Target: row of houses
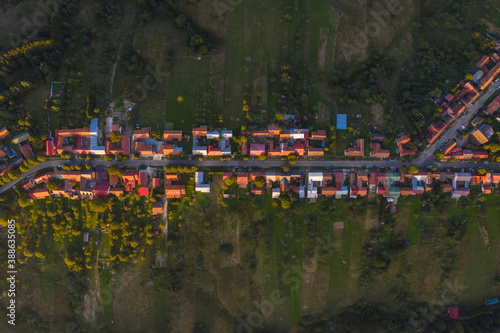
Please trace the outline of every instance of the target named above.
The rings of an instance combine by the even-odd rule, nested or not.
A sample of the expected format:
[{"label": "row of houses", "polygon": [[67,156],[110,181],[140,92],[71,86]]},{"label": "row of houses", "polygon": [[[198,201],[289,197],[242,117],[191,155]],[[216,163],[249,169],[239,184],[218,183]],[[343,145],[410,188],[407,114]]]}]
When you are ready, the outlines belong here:
[{"label": "row of houses", "polygon": [[[282,192],[289,189],[301,199],[306,198],[313,202],[320,196],[340,198],[347,197],[353,198],[362,197],[370,193],[384,196],[388,201],[397,204],[399,196],[420,195],[432,189],[437,183],[445,193],[451,193],[452,198],[458,198],[469,195],[469,185],[481,185],[482,193],[491,194],[494,187],[498,188],[500,179],[500,173],[487,173],[483,175],[476,173],[420,172],[416,174],[404,174],[396,172],[381,172],[369,174],[365,172],[335,171],[337,172],[310,172],[306,174],[296,173],[264,172],[251,172],[223,173],[223,179],[236,176],[236,183],[238,187],[248,189],[255,195],[262,195],[267,188],[271,192],[272,198],[279,198]],[[265,187],[258,187],[254,181],[259,178],[263,179]]]},{"label": "row of houses", "polygon": [[[458,89],[453,93],[448,93],[441,97],[436,99],[435,103],[442,108],[441,116],[447,119],[444,121],[439,121],[430,125],[427,129],[426,139],[429,143],[433,143],[464,111],[469,106],[479,97],[480,92],[471,82],[461,81]],[[475,65],[470,72],[473,77],[472,82],[478,86],[480,90],[485,90],[493,80],[500,72],[500,56],[494,52],[491,56],[483,55]],[[490,104],[485,112],[488,115],[496,111],[500,105],[500,98]]]},{"label": "row of houses", "polygon": [[[5,164],[0,164],[0,177],[6,175],[9,171],[19,167],[24,161],[35,157],[33,150],[30,144],[25,142],[29,140],[30,136],[29,132],[25,131],[18,134],[13,137],[10,142],[4,142],[10,137],[11,133],[7,128],[8,127],[3,127],[0,131],[0,140],[4,145],[0,152],[0,161]],[[17,145],[20,155],[13,148],[12,144]]]},{"label": "row of houses", "polygon": [[325,148],[326,130],[320,130],[310,133],[308,129],[288,129],[280,130],[279,124],[271,124],[264,130],[251,130],[242,132],[243,136],[247,137],[247,141],[242,143],[241,155],[259,156],[261,155],[274,156],[286,156],[290,155],[305,156],[324,156]]}]

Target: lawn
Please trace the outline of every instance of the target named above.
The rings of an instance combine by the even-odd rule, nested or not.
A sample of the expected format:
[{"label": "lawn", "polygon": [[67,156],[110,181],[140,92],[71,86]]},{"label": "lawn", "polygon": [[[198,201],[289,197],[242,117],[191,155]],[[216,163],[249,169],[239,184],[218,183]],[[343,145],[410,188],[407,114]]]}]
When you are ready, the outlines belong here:
[{"label": "lawn", "polygon": [[113,287],[112,282],[112,275],[110,269],[99,269],[100,290],[101,302],[103,306],[104,316],[105,320],[109,323],[113,320],[113,303],[111,298],[112,294]]},{"label": "lawn", "polygon": [[330,8],[325,2],[314,1],[310,3],[309,30],[309,69],[313,72],[321,71],[323,72],[332,70],[334,57],[335,46],[337,34],[338,13]]},{"label": "lawn", "polygon": [[109,257],[111,253],[111,241],[109,233],[105,232],[104,232],[102,233],[101,234],[101,239],[99,251],[99,258],[109,258]]},{"label": "lawn", "polygon": [[[486,210],[484,218],[473,216],[469,218],[464,244],[467,244],[467,249],[463,252],[466,257],[466,261],[464,285],[464,289],[461,295],[460,300],[461,304],[467,307],[479,306],[487,297],[494,296],[489,293],[490,289],[490,284],[493,278],[495,267],[495,259],[500,239],[500,225],[498,222],[498,217],[500,213],[500,197],[496,196],[488,196],[485,201],[486,205]],[[485,241],[480,230],[480,222],[482,222],[488,234],[489,245],[485,245]]]},{"label": "lawn", "polygon": [[[371,115],[369,107],[358,105],[352,105],[340,103],[336,103],[336,114],[347,114],[347,129],[352,128],[356,134],[354,132],[346,130],[336,130],[336,152],[337,156],[344,156],[344,150],[350,146],[357,139],[365,139],[365,155],[366,157],[369,149],[368,134],[371,128],[370,123]],[[336,125],[336,115],[333,121]]]},{"label": "lawn", "polygon": [[204,56],[200,61],[195,58],[182,58],[176,59],[176,64],[172,70],[168,80],[166,99],[166,119],[158,113],[157,119],[165,119],[165,121],[173,123],[173,129],[178,129],[190,131],[192,127],[196,102],[196,91],[207,91],[208,87],[210,59]]},{"label": "lawn", "polygon": [[434,213],[432,208],[429,214],[422,212],[422,195],[417,195],[406,198],[410,201],[410,209],[408,219],[408,223],[406,233],[406,238],[410,244],[418,244],[420,240],[420,236],[421,224],[425,227],[432,226],[434,223]]},{"label": "lawn", "polygon": [[[259,78],[267,84],[272,65],[280,65],[279,60],[281,43],[280,38],[281,26],[280,22],[281,12],[281,1],[273,0],[264,2],[250,1],[244,1],[228,14],[226,26],[225,75],[224,97],[226,101],[223,112],[225,122],[229,127],[237,125],[243,116],[243,99],[251,100],[252,93],[263,93],[261,109],[267,107],[265,101],[274,98],[268,95],[268,91],[256,86],[257,92],[253,91],[254,82]],[[250,105],[251,109],[259,105]]]}]

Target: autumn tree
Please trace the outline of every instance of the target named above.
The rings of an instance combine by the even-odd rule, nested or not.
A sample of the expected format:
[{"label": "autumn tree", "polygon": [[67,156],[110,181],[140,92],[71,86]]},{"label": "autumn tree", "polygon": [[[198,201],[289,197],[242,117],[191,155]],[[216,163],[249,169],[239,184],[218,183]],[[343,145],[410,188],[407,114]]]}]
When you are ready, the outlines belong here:
[{"label": "autumn tree", "polygon": [[112,131],[110,135],[110,138],[113,143],[116,143],[120,141],[122,137],[122,135],[117,131]]}]

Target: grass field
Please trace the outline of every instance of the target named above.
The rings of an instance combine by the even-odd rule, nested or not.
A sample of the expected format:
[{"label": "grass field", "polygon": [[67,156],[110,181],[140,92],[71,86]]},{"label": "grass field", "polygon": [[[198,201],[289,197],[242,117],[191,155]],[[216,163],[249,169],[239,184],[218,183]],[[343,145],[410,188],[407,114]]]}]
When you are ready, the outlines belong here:
[{"label": "grass field", "polygon": [[[210,59],[205,57],[198,61],[196,58],[182,58],[176,59],[176,64],[169,77],[167,86],[166,101],[166,122],[173,122],[173,129],[191,130],[192,126],[196,101],[196,90],[208,90],[208,84]],[[179,96],[184,100],[181,102],[177,101]]]},{"label": "grass field", "polygon": [[[253,81],[262,76],[264,81],[268,81],[272,68],[279,64],[280,49],[281,45],[280,40],[280,20],[281,14],[280,1],[272,0],[267,2],[249,1],[244,1],[231,12],[228,16],[226,27],[225,76],[224,97],[226,101],[224,107],[224,119],[229,126],[239,123],[238,119],[243,117],[243,98],[249,99],[253,92]],[[267,96],[269,91],[258,91]],[[270,95],[267,99],[273,99]]]},{"label": "grass field", "polygon": [[109,233],[101,233],[101,239],[99,251],[99,257],[102,258],[109,258],[109,257],[111,253],[111,241]]},{"label": "grass field", "polygon": [[[490,294],[490,284],[494,275],[496,257],[500,239],[500,225],[498,222],[498,217],[500,213],[500,197],[496,196],[488,196],[486,200],[486,214],[482,217],[470,216],[470,221],[468,225],[465,241],[468,247],[464,254],[466,257],[466,270],[464,282],[464,289],[460,299],[461,303],[469,307],[477,306],[481,304],[483,300],[494,295]],[[489,241],[487,246],[483,236],[480,231],[480,223],[482,223],[487,231]]]}]

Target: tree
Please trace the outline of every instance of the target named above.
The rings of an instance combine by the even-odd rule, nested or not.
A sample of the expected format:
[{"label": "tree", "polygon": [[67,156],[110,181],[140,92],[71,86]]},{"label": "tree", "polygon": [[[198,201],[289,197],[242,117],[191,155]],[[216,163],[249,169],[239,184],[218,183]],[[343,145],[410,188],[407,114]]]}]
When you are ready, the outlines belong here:
[{"label": "tree", "polygon": [[445,154],[444,153],[440,151],[436,151],[435,153],[435,157],[439,159],[443,159],[445,158]]},{"label": "tree", "polygon": [[139,160],[140,159],[140,155],[137,153],[135,153],[133,157],[134,160]]},{"label": "tree", "polygon": [[467,81],[472,81],[474,78],[472,74],[467,74],[465,78]]},{"label": "tree", "polygon": [[21,171],[18,169],[13,169],[15,170],[11,170],[8,172],[8,176],[13,180],[18,179],[21,175]]},{"label": "tree", "polygon": [[260,156],[258,157],[260,161],[265,161],[267,158],[268,157],[264,154],[260,154],[262,155],[258,155]]},{"label": "tree", "polygon": [[262,177],[256,177],[254,180],[255,185],[257,188],[261,188],[265,186],[266,180]]},{"label": "tree", "polygon": [[480,175],[484,175],[488,172],[483,168],[480,168],[479,170],[478,168],[478,172]]},{"label": "tree", "polygon": [[117,175],[120,171],[120,167],[117,165],[113,165],[108,168],[108,174],[111,175]]},{"label": "tree", "polygon": [[224,184],[229,187],[230,186],[235,183],[236,179],[236,177],[232,176],[234,177],[229,177],[224,180]]},{"label": "tree", "polygon": [[281,199],[281,207],[284,209],[289,209],[291,206],[292,205],[292,201],[288,197],[284,197],[282,198]]},{"label": "tree", "polygon": [[414,174],[418,173],[419,169],[419,168],[413,165],[412,164],[408,170],[409,175],[410,174]]},{"label": "tree", "polygon": [[104,157],[103,157],[105,161],[112,161],[114,158],[114,156],[110,155],[104,155]]},{"label": "tree", "polygon": [[290,167],[288,166],[283,166],[282,168],[283,172],[289,172],[290,171]]},{"label": "tree", "polygon": [[59,187],[59,181],[55,179],[52,179],[47,182],[47,189],[51,190],[52,191],[57,190]]},{"label": "tree", "polygon": [[122,137],[122,135],[117,131],[112,131],[110,135],[110,138],[113,143],[116,143],[120,141]]},{"label": "tree", "polygon": [[71,158],[71,154],[67,152],[62,152],[60,155],[61,158],[64,159],[69,159]]},{"label": "tree", "polygon": [[282,121],[284,118],[283,114],[279,113],[276,113],[275,115],[275,119],[278,121]]}]

